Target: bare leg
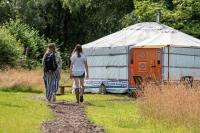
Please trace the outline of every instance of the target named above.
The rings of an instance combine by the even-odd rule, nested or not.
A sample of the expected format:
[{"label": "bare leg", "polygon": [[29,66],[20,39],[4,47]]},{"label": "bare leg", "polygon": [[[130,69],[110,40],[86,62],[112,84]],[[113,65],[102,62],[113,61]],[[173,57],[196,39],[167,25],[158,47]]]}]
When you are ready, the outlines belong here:
[{"label": "bare leg", "polygon": [[84,79],[80,79],[80,96],[83,96],[84,92]]},{"label": "bare leg", "polygon": [[79,79],[78,78],[74,78],[75,84],[75,92],[77,103],[79,103],[79,90],[80,86],[79,83]]},{"label": "bare leg", "polygon": [[84,80],[82,79],[80,79],[80,102],[83,102],[83,98],[84,90]]}]

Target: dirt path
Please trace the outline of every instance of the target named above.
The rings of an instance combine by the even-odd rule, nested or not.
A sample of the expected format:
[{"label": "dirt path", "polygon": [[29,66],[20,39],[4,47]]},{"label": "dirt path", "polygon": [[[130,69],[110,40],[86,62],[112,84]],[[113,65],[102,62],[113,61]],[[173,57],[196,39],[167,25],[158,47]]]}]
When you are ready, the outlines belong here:
[{"label": "dirt path", "polygon": [[84,110],[84,105],[77,105],[77,104],[65,101],[56,101],[58,102],[49,105],[56,114],[56,116],[55,120],[47,122],[48,123],[43,124],[42,129],[43,133],[102,133],[106,132],[101,128],[90,122],[86,119],[86,116]]}]

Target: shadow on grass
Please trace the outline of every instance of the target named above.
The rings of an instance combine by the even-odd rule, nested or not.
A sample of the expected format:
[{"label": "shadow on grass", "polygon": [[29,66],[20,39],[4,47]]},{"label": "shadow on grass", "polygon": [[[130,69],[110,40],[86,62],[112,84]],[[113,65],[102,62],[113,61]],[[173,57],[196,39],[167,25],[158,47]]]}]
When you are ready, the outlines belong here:
[{"label": "shadow on grass", "polygon": [[73,106],[78,106],[78,104],[66,101],[62,100],[61,101],[57,101],[51,104],[51,105],[55,105],[68,106],[66,107]]},{"label": "shadow on grass", "polygon": [[8,103],[0,102],[0,105],[10,107],[22,108],[26,106],[14,105],[10,103]]},{"label": "shadow on grass", "polygon": [[23,85],[15,85],[13,86],[4,88],[0,88],[0,91],[7,92],[20,92],[35,93],[42,93],[42,91],[34,89],[32,88],[34,87]]},{"label": "shadow on grass", "polygon": [[113,93],[106,92],[106,94],[97,93],[85,92],[83,93],[86,94],[93,94],[106,95],[112,95],[118,97],[123,97],[128,96],[127,94],[129,93],[121,93],[123,94],[119,93],[121,94]]}]

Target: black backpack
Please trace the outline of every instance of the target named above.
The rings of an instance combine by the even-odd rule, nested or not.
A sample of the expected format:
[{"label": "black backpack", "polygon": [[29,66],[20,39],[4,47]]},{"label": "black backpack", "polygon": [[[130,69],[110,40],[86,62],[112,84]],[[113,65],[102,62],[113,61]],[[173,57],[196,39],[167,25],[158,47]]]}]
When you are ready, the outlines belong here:
[{"label": "black backpack", "polygon": [[45,66],[44,70],[46,71],[44,72],[55,71],[56,71],[58,66],[57,61],[56,63],[56,58],[54,53],[47,53],[45,59],[44,60]]}]

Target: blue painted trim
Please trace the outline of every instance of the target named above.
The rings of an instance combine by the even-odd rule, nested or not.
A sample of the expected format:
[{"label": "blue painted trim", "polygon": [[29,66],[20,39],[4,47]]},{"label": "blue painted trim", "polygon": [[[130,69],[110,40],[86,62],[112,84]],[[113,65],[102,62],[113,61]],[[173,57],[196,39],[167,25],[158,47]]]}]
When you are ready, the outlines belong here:
[{"label": "blue painted trim", "polygon": [[127,81],[129,80],[121,79],[123,80],[111,79],[89,79],[84,81],[87,81],[85,82],[90,81],[114,81],[112,82],[121,81]]},{"label": "blue painted trim", "polygon": [[88,89],[99,89],[102,82],[103,84],[104,82],[104,86],[105,85],[107,89],[128,89],[128,85],[127,84],[128,80],[87,80],[85,83],[85,88]]},{"label": "blue painted trim", "polygon": [[[107,89],[114,88],[123,89],[127,89],[127,87],[117,86],[108,86]],[[87,88],[92,89],[99,89],[99,86],[85,86],[86,90]]]}]

